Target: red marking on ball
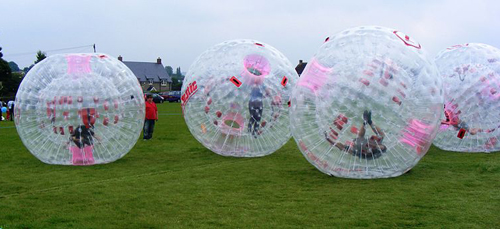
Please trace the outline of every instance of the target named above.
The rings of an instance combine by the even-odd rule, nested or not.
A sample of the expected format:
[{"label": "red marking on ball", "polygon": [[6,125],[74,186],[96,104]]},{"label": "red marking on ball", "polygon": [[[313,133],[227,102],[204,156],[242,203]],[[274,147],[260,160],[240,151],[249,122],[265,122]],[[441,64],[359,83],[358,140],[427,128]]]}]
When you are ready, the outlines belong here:
[{"label": "red marking on ball", "polygon": [[230,79],[230,83],[231,82],[236,86],[239,88],[241,85],[242,84],[240,80],[239,80],[234,76],[233,75]]},{"label": "red marking on ball", "polygon": [[370,84],[370,83],[367,79],[361,78],[358,80],[366,86],[369,86]]},{"label": "red marking on ball", "polygon": [[418,43],[410,39],[410,37],[408,35],[404,34],[401,32],[395,30],[395,31],[392,32],[402,41],[403,41],[406,46],[412,47],[417,49],[421,49],[421,45]]},{"label": "red marking on ball", "polygon": [[393,101],[399,105],[403,104],[402,103],[398,97],[394,96],[392,99]]},{"label": "red marking on ball", "polygon": [[457,136],[458,138],[463,139],[465,135],[466,131],[464,128],[461,128],[458,133]]},{"label": "red marking on ball", "polygon": [[284,76],[281,82],[281,84],[284,88],[285,87],[288,81],[288,80],[286,76]]}]

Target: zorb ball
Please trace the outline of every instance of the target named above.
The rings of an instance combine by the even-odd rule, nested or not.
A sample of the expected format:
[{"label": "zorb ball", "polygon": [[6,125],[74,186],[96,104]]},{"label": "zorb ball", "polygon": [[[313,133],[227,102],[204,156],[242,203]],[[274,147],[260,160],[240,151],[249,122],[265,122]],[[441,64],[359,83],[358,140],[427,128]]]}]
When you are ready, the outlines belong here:
[{"label": "zorb ball", "polygon": [[365,179],[394,177],[402,174],[411,169],[427,152],[436,133],[443,104],[441,82],[434,64],[426,57],[421,45],[408,36],[396,30],[380,27],[358,27],[343,31],[327,39],[307,65],[293,92],[291,103],[291,121],[292,133],[300,149],[308,161],[324,173],[340,177]]},{"label": "zorb ball", "polygon": [[135,75],[121,62],[105,54],[62,54],[50,56],[34,66],[24,78],[16,94],[15,119],[16,127],[21,140],[30,152],[44,163],[68,165],[87,165],[107,163],[112,162],[124,156],[135,144],[140,134],[144,120],[144,99],[142,95],[142,90]]},{"label": "zorb ball", "polygon": [[484,44],[470,43],[462,45],[453,46],[442,51],[437,55],[435,61],[443,80],[444,96],[445,100],[443,117],[439,131],[434,143],[438,147],[445,150],[465,152],[490,152],[500,150],[499,138],[500,134],[500,49]]},{"label": "zorb ball", "polygon": [[183,112],[186,123],[193,136],[207,148],[220,155],[240,157],[256,157],[271,154],[287,142],[290,138],[288,108],[289,110],[289,95],[298,77],[291,64],[284,55],[270,45],[251,40],[232,40],[213,46],[199,56],[190,68],[184,80],[181,99]]}]

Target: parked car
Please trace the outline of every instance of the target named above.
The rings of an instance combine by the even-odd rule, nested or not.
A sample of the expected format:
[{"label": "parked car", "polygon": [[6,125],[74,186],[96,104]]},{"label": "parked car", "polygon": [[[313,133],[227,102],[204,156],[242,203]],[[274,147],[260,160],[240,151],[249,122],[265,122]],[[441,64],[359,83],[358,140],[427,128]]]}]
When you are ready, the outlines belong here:
[{"label": "parked car", "polygon": [[168,91],[166,92],[157,93],[161,96],[162,96],[162,97],[164,100],[165,102],[167,100],[169,95],[168,94],[169,92]]},{"label": "parked car", "polygon": [[153,102],[158,103],[163,103],[164,101],[163,97],[158,94],[154,93],[144,93],[144,96],[146,100],[146,96],[149,95],[153,95]]},{"label": "parked car", "polygon": [[181,98],[181,91],[170,91],[168,95],[169,96],[167,100],[170,102],[180,102]]},{"label": "parked car", "polygon": [[179,91],[168,91],[170,92],[165,92],[159,93],[164,99],[165,101],[174,102],[180,102],[181,94],[181,92]]}]

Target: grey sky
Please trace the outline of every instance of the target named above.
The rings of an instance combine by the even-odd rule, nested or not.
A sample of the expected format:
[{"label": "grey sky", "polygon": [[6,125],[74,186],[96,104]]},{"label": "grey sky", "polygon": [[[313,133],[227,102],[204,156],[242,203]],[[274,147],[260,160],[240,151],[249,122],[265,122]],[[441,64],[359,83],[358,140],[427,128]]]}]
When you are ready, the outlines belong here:
[{"label": "grey sky", "polygon": [[[208,1],[194,0],[165,1],[113,0],[81,0],[77,1],[61,0],[0,0],[0,10],[3,22],[0,28],[0,45],[3,49],[4,60],[15,61],[22,68],[30,65],[35,59],[35,52],[87,45],[96,44],[98,52],[106,53],[116,57],[120,54],[125,60],[155,62],[157,57],[162,57],[164,65],[170,65],[175,68],[180,66],[185,72],[198,55],[211,46],[230,39],[243,38],[254,39],[271,45],[284,53],[294,65],[301,59],[308,61],[316,51],[327,36],[351,27],[365,25],[377,25],[397,29],[409,35],[421,44],[430,56],[451,45],[475,42],[485,43],[500,48],[500,2],[483,0],[467,1],[456,0],[416,1],[366,1],[356,0],[346,1],[324,0],[254,0],[250,1],[238,0],[212,0]],[[93,52],[91,47],[62,51],[65,52]],[[62,52],[48,52],[49,55]],[[18,55],[23,53],[32,53],[27,55]]]}]

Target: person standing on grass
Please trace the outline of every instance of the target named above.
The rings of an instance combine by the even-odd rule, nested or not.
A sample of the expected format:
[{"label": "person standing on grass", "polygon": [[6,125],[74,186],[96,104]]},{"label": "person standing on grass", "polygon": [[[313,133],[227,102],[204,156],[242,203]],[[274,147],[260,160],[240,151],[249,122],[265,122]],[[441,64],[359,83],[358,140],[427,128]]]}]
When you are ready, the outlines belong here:
[{"label": "person standing on grass", "polygon": [[[7,105],[8,109],[8,116],[10,117],[10,121],[13,121],[14,111],[14,106],[15,102],[13,100],[9,100],[11,101],[8,101]],[[7,119],[9,119],[8,117]]]},{"label": "person standing on grass", "polygon": [[3,106],[4,108],[6,104],[1,100],[0,101],[0,121],[3,121],[4,119],[3,115],[4,111],[2,110]]},{"label": "person standing on grass", "polygon": [[146,108],[145,120],[143,134],[143,138],[144,140],[148,140],[152,138],[155,123],[158,119],[158,112],[156,104],[153,101],[153,96],[151,95],[147,95],[146,100],[145,106]]}]

